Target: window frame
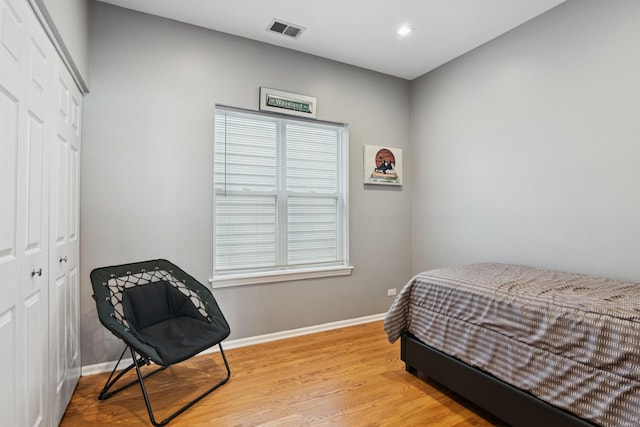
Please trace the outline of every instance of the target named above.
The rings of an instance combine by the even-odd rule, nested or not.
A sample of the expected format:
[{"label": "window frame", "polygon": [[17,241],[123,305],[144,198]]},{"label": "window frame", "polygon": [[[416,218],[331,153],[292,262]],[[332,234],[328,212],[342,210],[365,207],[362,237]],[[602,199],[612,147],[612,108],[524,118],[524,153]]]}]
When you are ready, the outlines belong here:
[{"label": "window frame", "polygon": [[[210,282],[214,288],[218,288],[269,283],[316,278],[351,275],[353,268],[349,262],[349,126],[345,123],[339,123],[275,113],[245,109],[215,103],[214,110],[214,131],[213,172],[212,182],[213,188],[213,231],[212,239],[213,247],[213,273]],[[342,263],[323,266],[319,264],[303,267],[296,267],[292,265],[276,267],[263,271],[249,271],[219,274],[216,270],[216,205],[217,193],[215,177],[216,170],[215,145],[215,124],[218,110],[222,110],[265,117],[276,120],[283,120],[295,123],[306,123],[332,126],[340,129],[341,134],[338,149],[339,166],[340,170],[338,184],[338,197],[342,196],[342,217],[338,224],[342,230],[341,252],[343,256]],[[278,166],[277,179],[286,171]],[[287,189],[283,188],[285,194],[284,205],[288,197]],[[281,225],[276,225],[278,235],[282,231]],[[277,200],[277,205],[281,204],[282,200]]]}]

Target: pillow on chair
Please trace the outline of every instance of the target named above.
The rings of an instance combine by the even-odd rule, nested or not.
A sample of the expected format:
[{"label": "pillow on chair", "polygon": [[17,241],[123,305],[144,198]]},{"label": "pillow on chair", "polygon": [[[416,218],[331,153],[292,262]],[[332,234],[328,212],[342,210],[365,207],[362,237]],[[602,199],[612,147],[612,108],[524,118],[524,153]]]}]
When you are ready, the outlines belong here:
[{"label": "pillow on chair", "polygon": [[124,290],[122,302],[125,318],[139,338],[155,348],[159,355],[169,364],[177,363],[190,357],[210,347],[212,343],[222,339],[228,332],[208,322],[196,308],[187,296],[166,281],[160,281],[130,288]]}]

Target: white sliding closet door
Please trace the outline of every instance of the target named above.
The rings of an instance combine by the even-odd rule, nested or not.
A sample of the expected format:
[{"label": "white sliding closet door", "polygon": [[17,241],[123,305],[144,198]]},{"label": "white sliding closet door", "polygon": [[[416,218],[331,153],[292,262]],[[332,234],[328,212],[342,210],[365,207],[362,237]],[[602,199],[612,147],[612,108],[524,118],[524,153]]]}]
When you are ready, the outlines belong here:
[{"label": "white sliding closet door", "polygon": [[54,92],[53,124],[54,130],[53,143],[54,147],[51,159],[50,253],[50,271],[49,288],[50,306],[49,327],[51,340],[49,349],[52,389],[51,404],[52,417],[57,424],[62,417],[80,376],[79,329],[79,202],[80,148],[80,129],[81,95],[62,62],[58,61],[53,84]]},{"label": "white sliding closet door", "polygon": [[22,93],[23,82],[20,76],[26,38],[20,29],[22,10],[18,9],[5,0],[0,3],[0,173],[0,291],[3,295],[0,299],[0,342],[6,343],[0,347],[0,375],[3,379],[3,385],[0,389],[0,408],[2,408],[4,421],[11,425],[19,425],[20,415],[18,408],[19,397],[22,393],[24,388],[21,382],[23,369],[21,361],[22,354],[19,350],[22,343],[20,325],[23,317],[22,290],[22,260],[18,240],[23,229],[22,220],[24,213],[19,211],[18,200],[18,193],[23,184],[19,178],[20,165],[18,164],[19,150],[19,134],[20,100]]},{"label": "white sliding closet door", "polygon": [[53,60],[57,58],[53,48],[29,7],[23,0],[1,0],[0,15],[0,144],[2,148],[0,175],[1,220],[0,225],[0,327],[0,377],[9,384],[0,391],[4,425],[40,426],[49,425],[48,414],[48,304],[49,242],[48,238],[49,216],[49,178],[48,159],[51,141],[47,134],[50,124],[51,73]]},{"label": "white sliding closet door", "polygon": [[26,112],[23,124],[23,151],[25,159],[21,163],[26,165],[22,175],[26,180],[23,190],[27,191],[21,204],[25,217],[25,229],[22,237],[24,250],[23,277],[32,277],[23,286],[23,300],[25,315],[25,354],[23,358],[25,363],[26,409],[24,426],[49,425],[47,420],[48,406],[46,388],[48,384],[47,344],[48,340],[48,282],[49,242],[48,238],[49,222],[49,178],[48,159],[51,147],[51,140],[47,134],[51,121],[49,100],[51,96],[51,72],[54,61],[59,59],[41,27],[31,18],[30,23],[31,29],[26,51],[27,55]]}]

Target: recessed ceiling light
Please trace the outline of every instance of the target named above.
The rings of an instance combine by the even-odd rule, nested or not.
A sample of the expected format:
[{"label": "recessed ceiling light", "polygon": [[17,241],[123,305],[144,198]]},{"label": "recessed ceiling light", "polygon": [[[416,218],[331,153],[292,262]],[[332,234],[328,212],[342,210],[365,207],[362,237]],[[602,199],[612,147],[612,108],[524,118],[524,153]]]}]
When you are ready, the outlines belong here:
[{"label": "recessed ceiling light", "polygon": [[405,36],[409,34],[410,33],[412,29],[407,25],[403,25],[397,30],[397,34],[401,36]]}]

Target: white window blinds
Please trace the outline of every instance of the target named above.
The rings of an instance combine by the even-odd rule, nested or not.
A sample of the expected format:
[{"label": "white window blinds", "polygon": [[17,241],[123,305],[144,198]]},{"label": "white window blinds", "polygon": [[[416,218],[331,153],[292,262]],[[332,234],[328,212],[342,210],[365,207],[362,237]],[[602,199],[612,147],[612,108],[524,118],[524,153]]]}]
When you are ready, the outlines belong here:
[{"label": "white window blinds", "polygon": [[214,279],[218,277],[318,268],[347,265],[347,207],[346,202],[347,174],[347,126],[343,125],[296,119],[217,106],[215,111],[214,162]]}]

